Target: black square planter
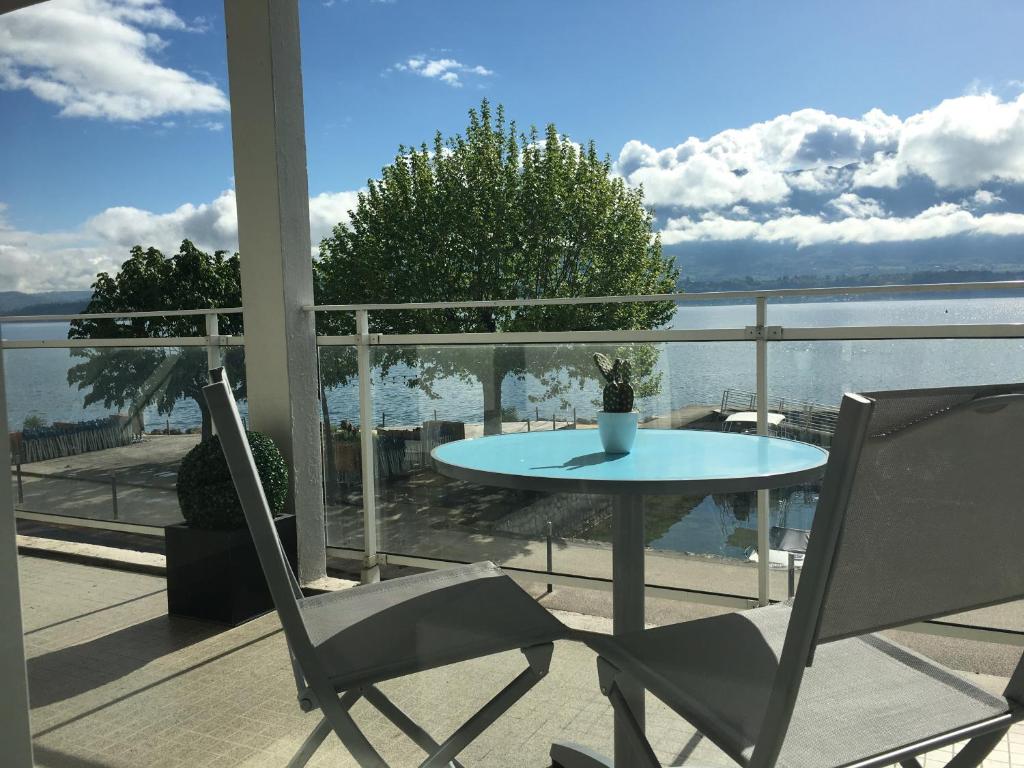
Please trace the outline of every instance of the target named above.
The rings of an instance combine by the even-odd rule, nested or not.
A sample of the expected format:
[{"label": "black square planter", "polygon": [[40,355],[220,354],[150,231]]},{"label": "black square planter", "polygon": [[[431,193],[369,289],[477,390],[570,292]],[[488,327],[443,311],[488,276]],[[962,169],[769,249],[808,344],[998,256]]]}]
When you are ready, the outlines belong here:
[{"label": "black square planter", "polygon": [[[168,614],[212,621],[235,626],[273,609],[273,604],[248,527],[230,530],[206,530],[193,528],[183,523],[165,527]],[[293,571],[297,568],[297,547],[296,520],[294,514],[275,517],[275,526]]]}]

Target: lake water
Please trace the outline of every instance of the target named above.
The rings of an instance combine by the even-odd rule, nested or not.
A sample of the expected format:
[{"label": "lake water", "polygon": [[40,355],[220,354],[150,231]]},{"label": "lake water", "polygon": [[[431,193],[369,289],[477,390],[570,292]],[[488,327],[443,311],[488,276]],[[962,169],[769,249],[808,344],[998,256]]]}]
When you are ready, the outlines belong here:
[{"label": "lake water", "polygon": [[[769,344],[769,396],[837,405],[843,392],[883,389],[1024,381],[1024,339],[942,340],[781,342]],[[1024,297],[979,298],[943,297],[923,299],[816,302],[769,305],[768,325],[792,326],[920,325],[954,323],[1015,323],[1024,321]],[[717,405],[725,389],[755,389],[755,345],[751,342],[657,344],[656,370],[661,376],[660,391],[638,403],[644,416],[659,415],[689,405]],[[82,405],[82,393],[66,385],[68,367],[80,361],[63,349],[5,350],[9,423],[17,430],[31,414],[49,421],[77,421],[101,417],[119,409]],[[480,383],[452,376],[435,383],[433,396],[408,383],[420,374],[416,368],[402,365],[374,375],[375,423],[415,425],[432,418],[474,422],[482,421],[483,404]],[[728,502],[708,497],[651,543],[656,548],[742,557],[749,532],[756,528],[756,511],[748,509],[750,501]],[[599,392],[597,382],[569,383],[558,399],[544,399],[548,386],[530,375],[523,380],[505,380],[503,405],[518,418],[565,419],[593,417]],[[754,305],[705,305],[693,303],[679,307],[673,324],[675,328],[740,328],[754,324]],[[809,528],[816,499],[812,491],[778,495],[772,523]],[[158,415],[153,407],[145,410],[147,429],[170,427],[185,429],[199,426],[199,411],[193,401],[180,401],[170,415]],[[9,324],[2,328],[5,339],[66,339],[67,324],[56,323]],[[355,384],[328,391],[331,422],[347,419],[358,423],[358,388]],[[525,345],[522,356],[528,367],[551,354],[571,353]],[[488,360],[492,351],[488,346],[454,349],[451,354]],[[323,349],[323,355],[347,354],[338,349]]]},{"label": "lake water", "polygon": [[[1024,381],[1024,340],[953,340],[782,342],[769,345],[769,396],[837,405],[843,392],[907,387]],[[1024,297],[949,298],[769,304],[768,324],[789,326],[839,326],[962,323],[1003,323],[1024,321]],[[661,375],[660,393],[638,403],[644,416],[663,414],[686,405],[719,403],[724,389],[755,389],[755,351],[753,342],[659,344],[656,369]],[[49,421],[77,421],[101,417],[119,409],[82,405],[83,393],[67,385],[67,369],[80,361],[63,349],[5,350],[9,424],[15,430],[32,414]],[[416,425],[432,417],[473,422],[482,421],[483,403],[480,384],[453,376],[435,383],[433,395],[408,385],[420,372],[403,364],[374,377],[376,423]],[[509,377],[503,388],[503,405],[521,418],[565,419],[593,417],[600,388],[596,381],[570,385],[557,399],[545,399],[546,386],[530,375],[522,382]],[[754,324],[754,305],[687,305],[679,307],[673,325],[677,328],[736,328]],[[193,401],[179,401],[170,415],[158,415],[153,407],[146,411],[147,430],[167,426],[184,429],[199,426],[199,411]],[[68,325],[62,323],[6,324],[2,330],[5,339],[65,339]],[[331,419],[358,422],[358,388],[355,384],[328,391]],[[551,349],[525,346],[522,353],[527,365],[551,353]],[[456,352],[488,360],[490,348],[474,347]],[[323,355],[346,354],[340,350],[325,349]]]}]

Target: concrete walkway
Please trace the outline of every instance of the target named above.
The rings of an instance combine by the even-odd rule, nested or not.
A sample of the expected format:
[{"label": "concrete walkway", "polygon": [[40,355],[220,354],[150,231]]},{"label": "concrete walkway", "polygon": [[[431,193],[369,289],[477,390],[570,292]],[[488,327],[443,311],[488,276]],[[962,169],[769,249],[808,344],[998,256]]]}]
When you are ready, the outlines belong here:
[{"label": "concrete walkway", "polygon": [[[44,768],[209,768],[283,766],[317,719],[297,709],[281,627],[273,613],[232,630],[167,616],[163,578],[23,556],[21,569],[37,766]],[[605,699],[598,693],[593,654],[576,644],[557,643],[550,675],[460,756],[467,768],[545,768],[551,740],[577,740],[604,752],[610,749],[611,711]],[[520,655],[512,653],[419,674],[382,687],[436,736],[444,736],[523,667]],[[729,766],[728,759],[654,699],[648,699],[648,727],[661,760],[668,765]],[[360,703],[353,713],[393,767],[417,765],[424,756],[375,712]],[[987,768],[1024,765],[1024,729],[1015,729],[986,764]],[[316,755],[310,766],[351,768],[356,765],[333,738]],[[607,632],[608,621],[560,611],[559,618],[573,625]],[[925,766],[941,765],[950,750],[922,761]],[[998,688],[1003,680],[978,676],[986,686]]]}]

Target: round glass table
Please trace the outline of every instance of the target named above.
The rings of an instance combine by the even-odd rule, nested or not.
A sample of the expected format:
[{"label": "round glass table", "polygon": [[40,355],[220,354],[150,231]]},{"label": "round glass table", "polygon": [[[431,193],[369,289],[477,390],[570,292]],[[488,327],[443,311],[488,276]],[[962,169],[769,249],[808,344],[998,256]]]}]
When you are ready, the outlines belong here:
[{"label": "round glass table", "polygon": [[[693,430],[639,430],[633,450],[624,455],[604,454],[596,428],[511,434],[456,441],[435,448],[431,454],[438,472],[449,477],[488,486],[551,492],[606,494],[613,496],[613,624],[616,635],[644,629],[644,531],[643,496],[660,494],[689,495],[748,492],[789,486],[815,480],[824,472],[828,454],[820,447],[782,438]],[[621,766],[635,765],[625,730],[617,721],[615,730],[616,762]],[[644,721],[643,689],[622,690],[642,728]],[[563,766],[603,764],[581,754],[575,762],[563,751],[558,760]]]}]

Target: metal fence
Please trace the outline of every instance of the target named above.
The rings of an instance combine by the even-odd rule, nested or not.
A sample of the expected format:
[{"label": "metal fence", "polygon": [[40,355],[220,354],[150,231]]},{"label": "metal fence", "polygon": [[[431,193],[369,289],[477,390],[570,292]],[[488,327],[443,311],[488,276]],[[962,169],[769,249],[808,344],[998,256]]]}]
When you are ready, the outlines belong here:
[{"label": "metal fence", "polygon": [[[360,423],[367,426],[374,423],[372,350],[379,347],[424,345],[446,347],[474,345],[604,344],[608,345],[713,342],[754,344],[755,391],[732,393],[723,407],[744,405],[757,413],[757,433],[769,434],[769,411],[789,411],[797,423],[804,412],[805,428],[826,431],[833,427],[828,408],[811,408],[807,402],[782,399],[769,393],[769,350],[772,344],[797,341],[944,340],[1024,339],[1024,323],[834,326],[786,326],[770,324],[771,302],[837,297],[903,296],[985,292],[991,295],[1024,294],[1024,281],[974,283],[718,292],[631,296],[514,300],[306,306],[310,313],[353,313],[356,334],[317,337],[318,347],[355,349],[358,369]],[[752,302],[753,322],[742,327],[657,329],[653,330],[382,334],[371,332],[371,315],[378,312],[564,305],[668,301],[684,304],[695,302]],[[220,336],[217,330],[217,315],[242,312],[240,308],[107,315],[111,317],[205,315],[206,336],[156,339],[5,340],[3,349],[148,346],[206,346],[210,367],[219,366],[224,346],[245,344],[243,338]],[[330,554],[372,564],[405,565],[430,568],[447,567],[453,558],[379,549],[375,462],[361,461],[362,548],[328,547]],[[770,539],[769,492],[757,493],[757,597],[650,584],[649,594],[737,607],[769,602],[770,593]],[[934,621],[918,629],[1024,645],[1024,633],[968,627]],[[510,568],[514,573],[546,583],[609,589],[611,580],[576,574]],[[85,316],[0,317],[0,323],[74,320]],[[363,457],[374,455],[374,430],[364,428],[359,432]]]}]

